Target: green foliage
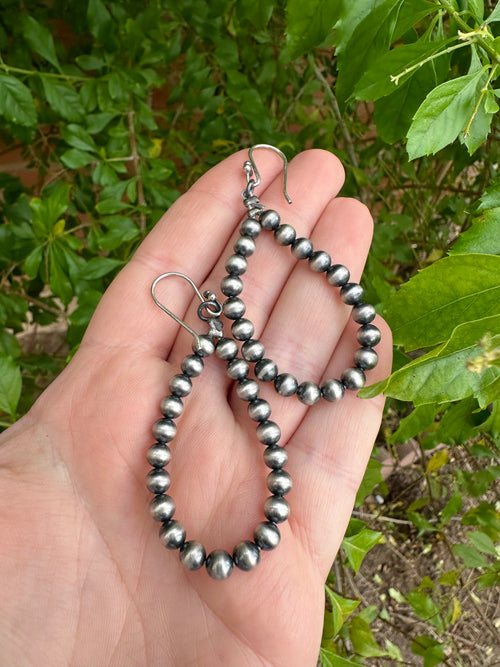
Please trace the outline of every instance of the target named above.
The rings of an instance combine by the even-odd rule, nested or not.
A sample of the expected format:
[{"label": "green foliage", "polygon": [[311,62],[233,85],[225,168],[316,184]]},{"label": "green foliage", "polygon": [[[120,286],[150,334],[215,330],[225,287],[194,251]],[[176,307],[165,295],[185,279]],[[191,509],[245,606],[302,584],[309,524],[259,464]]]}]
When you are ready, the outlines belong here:
[{"label": "green foliage", "polygon": [[[352,519],[328,583],[321,663],[338,667],[365,664],[462,664],[455,625],[477,613],[475,597],[500,583],[497,549],[500,521],[493,489],[500,473],[500,311],[499,307],[500,191],[498,136],[499,5],[479,0],[341,0],[287,0],[145,1],[92,0],[31,4],[29,10],[13,0],[0,0],[0,136],[4,152],[20,150],[33,179],[0,173],[0,423],[5,427],[27,411],[42,388],[61,370],[77,346],[105,288],[161,215],[202,172],[237,149],[267,141],[293,154],[309,146],[331,150],[345,163],[347,174],[343,195],[360,197],[376,214],[374,238],[364,277],[367,297],[392,325],[395,343],[394,370],[389,378],[364,390],[364,397],[384,391],[389,398],[383,429],[355,502],[360,518]],[[391,583],[376,602],[365,604],[357,586],[375,554],[414,542],[423,554],[447,544],[446,568],[421,577],[420,585]],[[384,447],[395,458],[401,443],[411,443],[419,449],[418,480],[420,494],[406,503],[392,498],[391,482],[380,459]],[[25,332],[44,331],[47,326],[61,331],[58,351],[27,345]],[[399,622],[397,605],[414,621],[414,630]],[[389,640],[387,631],[396,626],[400,635]]]}]

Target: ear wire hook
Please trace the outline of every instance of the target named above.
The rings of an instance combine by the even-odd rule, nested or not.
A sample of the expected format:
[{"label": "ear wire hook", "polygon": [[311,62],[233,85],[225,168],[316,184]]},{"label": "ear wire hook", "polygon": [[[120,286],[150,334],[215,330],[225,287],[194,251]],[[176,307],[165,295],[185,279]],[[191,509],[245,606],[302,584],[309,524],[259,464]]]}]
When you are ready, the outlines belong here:
[{"label": "ear wire hook", "polygon": [[[202,304],[198,308],[198,316],[205,321],[209,321],[211,326],[210,335],[219,338],[222,334],[217,333],[218,328],[213,321],[217,319],[222,313],[222,306],[212,292],[206,290],[202,295],[195,283],[186,275],[180,272],[168,272],[162,274],[155,279],[151,287],[151,294],[154,301],[157,306],[166,313],[191,334],[195,340],[199,349],[201,346],[200,335],[178,317],[163,304],[156,296],[156,288],[159,282],[168,277],[174,276],[179,277],[187,281],[192,287]],[[208,314],[203,313],[205,309]]]},{"label": "ear wire hook", "polygon": [[287,167],[288,163],[286,157],[282,151],[274,146],[267,144],[258,144],[251,147],[248,152],[249,162],[245,162],[244,167],[247,174],[247,183],[250,178],[250,168],[252,169],[255,176],[255,181],[254,186],[258,186],[261,182],[261,178],[258,170],[252,155],[254,150],[262,148],[269,149],[278,154],[282,159],[284,164],[283,173],[283,193],[286,200],[290,205],[292,202],[286,191],[287,175]]}]

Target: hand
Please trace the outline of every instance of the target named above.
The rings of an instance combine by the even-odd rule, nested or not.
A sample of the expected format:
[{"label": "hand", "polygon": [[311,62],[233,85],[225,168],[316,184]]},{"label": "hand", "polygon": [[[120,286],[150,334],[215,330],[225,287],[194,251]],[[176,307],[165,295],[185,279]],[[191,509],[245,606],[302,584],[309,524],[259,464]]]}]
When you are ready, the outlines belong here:
[{"label": "hand", "polygon": [[[178,563],[178,553],[165,550],[158,538],[158,525],[149,516],[150,493],[144,488],[152,425],[159,416],[159,403],[192,343],[191,336],[153,304],[149,290],[154,277],[166,271],[184,271],[201,287],[218,290],[244,212],[239,194],[244,186],[242,164],[247,155],[239,152],[208,172],[168,211],[104,295],[76,356],[23,419],[2,435],[0,451],[0,581],[0,665],[96,667],[109,666],[312,667],[316,664],[322,628],[325,580],[341,540],[380,423],[383,399],[362,400],[349,391],[338,405],[322,401],[309,409],[294,398],[280,398],[266,385],[260,394],[269,400],[289,453],[288,469],[293,479],[290,521],[280,525],[282,540],[276,551],[263,552],[260,565],[249,574],[236,569],[227,581],[213,581],[204,570],[189,573]],[[263,519],[262,506],[267,494],[261,444],[256,440],[255,427],[225,374],[225,362],[212,355],[185,402],[169,468],[177,516],[187,529],[188,539],[199,539],[207,549],[232,547],[242,539],[251,539],[254,526]],[[243,297],[257,334],[282,372],[292,372],[299,380],[337,377],[352,364],[356,328],[335,289],[292,258],[288,248],[279,248],[268,234],[261,234],[245,275]],[[338,262],[350,267],[352,279],[358,282],[370,243],[372,223],[368,210],[356,200],[335,197],[342,184],[343,170],[335,156],[313,149],[297,156],[289,165],[288,190],[294,204],[288,207],[282,195],[282,164],[272,152],[260,151],[255,156],[263,180],[258,197]],[[171,278],[161,283],[161,300],[203,334],[207,330],[197,318],[192,290],[184,280]],[[390,334],[383,322],[375,322],[382,330],[379,367],[367,373],[369,383],[383,378],[390,369]]]}]

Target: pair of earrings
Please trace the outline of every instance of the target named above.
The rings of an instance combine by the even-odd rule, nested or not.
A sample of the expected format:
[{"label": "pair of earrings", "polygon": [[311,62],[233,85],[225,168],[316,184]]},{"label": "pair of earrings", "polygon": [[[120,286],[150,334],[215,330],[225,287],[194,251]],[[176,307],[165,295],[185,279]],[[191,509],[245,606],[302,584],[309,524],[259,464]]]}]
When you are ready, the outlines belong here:
[{"label": "pair of earrings", "polygon": [[[234,245],[234,253],[228,259],[225,266],[227,274],[221,281],[221,291],[226,297],[222,304],[210,290],[201,293],[189,277],[179,272],[164,273],[154,280],[151,290],[155,303],[193,336],[192,352],[182,360],[180,373],[173,376],[169,383],[169,393],[161,402],[160,409],[163,416],[153,425],[153,436],[156,442],[148,449],[147,458],[152,467],[147,477],[147,487],[154,495],[150,507],[152,518],[161,523],[160,539],[167,549],[179,550],[180,562],[189,570],[197,570],[204,566],[211,577],[220,580],[228,578],[235,567],[245,571],[254,569],[260,561],[261,552],[275,549],[281,540],[278,525],[289,518],[290,507],[285,497],[292,488],[292,480],[285,468],[288,458],[287,450],[279,444],[281,432],[277,423],[271,420],[271,404],[259,397],[260,382],[272,383],[277,393],[283,396],[295,396],[308,407],[320,400],[336,402],[342,399],[346,390],[358,390],[365,384],[365,371],[375,367],[379,358],[373,348],[380,340],[380,330],[371,323],[375,316],[375,307],[363,301],[363,288],[350,280],[350,272],[344,265],[332,263],[330,255],[322,250],[314,250],[312,242],[306,237],[297,238],[295,229],[281,220],[277,212],[264,206],[255,194],[255,188],[262,182],[252,155],[254,150],[261,148],[269,149],[279,154],[284,164],[283,192],[287,202],[292,203],[286,191],[287,161],[283,153],[273,145],[259,144],[252,147],[243,166],[247,184],[242,196],[248,217],[240,224],[240,235]],[[170,476],[165,468],[171,460],[170,442],[176,437],[177,428],[174,420],[180,417],[184,408],[183,399],[191,393],[193,379],[202,373],[205,361],[214,352],[227,363],[227,374],[236,383],[236,393],[241,400],[248,402],[248,415],[257,423],[256,438],[265,446],[264,461],[270,471],[267,477],[267,487],[271,494],[264,503],[265,520],[258,524],[253,533],[253,540],[243,540],[235,546],[232,555],[221,548],[208,553],[200,542],[186,539],[186,530],[174,516],[176,504],[167,493],[170,486]],[[242,277],[248,267],[248,259],[255,251],[257,238],[263,230],[273,232],[275,241],[282,246],[290,246],[292,255],[299,260],[306,260],[312,272],[325,274],[327,282],[340,290],[340,300],[352,307],[351,318],[360,325],[356,335],[360,346],[355,352],[353,366],[345,370],[339,379],[328,379],[320,385],[310,381],[299,382],[289,373],[279,372],[276,363],[265,355],[264,345],[254,335],[254,325],[245,315],[245,305],[241,297],[243,286]],[[161,279],[176,276],[189,281],[200,301],[198,316],[209,325],[208,335],[199,335],[156,298],[156,288]],[[230,338],[224,336],[221,315],[232,321]],[[250,377],[250,364],[254,365],[254,379]]]}]

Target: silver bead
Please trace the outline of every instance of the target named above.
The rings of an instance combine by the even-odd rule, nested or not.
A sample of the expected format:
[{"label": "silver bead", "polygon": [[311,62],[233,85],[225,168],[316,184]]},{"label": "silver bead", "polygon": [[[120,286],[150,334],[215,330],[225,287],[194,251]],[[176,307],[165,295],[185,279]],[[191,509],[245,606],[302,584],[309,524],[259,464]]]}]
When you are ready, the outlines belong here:
[{"label": "silver bead", "polygon": [[274,549],[279,545],[280,539],[280,532],[278,528],[274,523],[266,521],[258,524],[254,532],[254,538],[255,542],[261,549],[266,551]]},{"label": "silver bead", "polygon": [[341,287],[348,283],[350,277],[350,273],[348,269],[344,265],[336,264],[331,266],[328,270],[326,276],[327,282],[333,286]]},{"label": "silver bead", "polygon": [[297,239],[292,243],[291,248],[292,255],[298,259],[308,259],[312,255],[313,251],[313,244],[308,238],[302,237]]},{"label": "silver bead", "polygon": [[153,519],[157,521],[164,522],[170,520],[174,514],[175,510],[175,504],[172,498],[167,495],[157,495],[152,500],[150,504],[150,513]]},{"label": "silver bead", "polygon": [[244,358],[248,361],[252,362],[256,362],[263,358],[265,352],[264,345],[260,341],[255,339],[250,339],[252,340],[247,340],[243,343],[241,351]]},{"label": "silver bead", "polygon": [[354,354],[354,361],[357,367],[363,370],[367,370],[372,369],[377,365],[378,361],[378,356],[375,350],[369,347],[362,347],[357,350]]},{"label": "silver bead", "polygon": [[237,239],[234,245],[234,249],[235,253],[239,254],[245,257],[251,256],[255,251],[256,247],[255,242],[250,236],[242,236]]},{"label": "silver bead", "polygon": [[344,385],[336,379],[332,379],[325,381],[321,387],[322,397],[329,402],[335,402],[339,401],[343,398],[345,391]]},{"label": "silver bead", "polygon": [[236,388],[236,391],[239,398],[245,401],[252,401],[258,396],[259,392],[259,385],[255,380],[251,379],[244,379],[239,382]]},{"label": "silver bead", "polygon": [[264,504],[264,514],[268,520],[277,523],[282,523],[288,519],[290,512],[290,508],[288,502],[283,497],[274,495],[267,498]]},{"label": "silver bead", "polygon": [[174,422],[168,419],[160,419],[155,422],[152,430],[153,436],[156,440],[162,443],[169,442],[174,438],[176,434],[177,428]]},{"label": "silver bead", "polygon": [[364,290],[359,284],[355,283],[347,283],[341,288],[340,293],[340,297],[345,304],[350,305],[355,305],[359,304],[362,300],[364,294]]},{"label": "silver bead", "polygon": [[295,394],[297,390],[298,386],[298,382],[294,376],[288,373],[282,373],[275,378],[274,382],[274,386],[277,393],[282,396],[291,396]]},{"label": "silver bead", "polygon": [[330,255],[326,252],[321,250],[313,252],[309,259],[309,267],[315,272],[321,273],[326,271],[330,268],[331,264],[331,259]]},{"label": "silver bead", "polygon": [[271,381],[275,379],[278,373],[278,369],[276,364],[270,359],[265,358],[256,363],[254,371],[257,379],[263,382],[267,382]]},{"label": "silver bead", "polygon": [[237,380],[241,380],[247,377],[249,370],[249,365],[244,359],[236,358],[228,363],[226,371],[228,376],[232,379]]},{"label": "silver bead", "polygon": [[198,347],[196,340],[193,340],[192,347],[194,353],[201,357],[207,357],[214,353],[215,345],[210,337],[205,335],[199,336],[200,345]]},{"label": "silver bead", "polygon": [[147,454],[147,459],[151,466],[161,468],[168,464],[171,459],[171,451],[167,444],[160,443],[155,443],[148,449]]},{"label": "silver bead", "polygon": [[231,338],[222,338],[217,342],[216,349],[216,353],[218,357],[226,361],[229,361],[235,358],[238,353],[238,346],[236,342]]},{"label": "silver bead", "polygon": [[286,495],[292,488],[292,477],[284,470],[277,469],[270,472],[266,480],[269,491],[275,495],[279,496]]},{"label": "silver bead", "polygon": [[342,374],[341,379],[346,388],[353,391],[358,390],[363,387],[366,381],[365,375],[361,369],[352,367],[345,370]]},{"label": "silver bead", "polygon": [[275,469],[280,469],[286,465],[288,461],[288,455],[286,449],[280,446],[269,446],[265,449],[263,457],[265,465],[270,468]]},{"label": "silver bead", "polygon": [[310,382],[302,382],[298,387],[297,392],[297,396],[302,403],[309,406],[314,405],[321,397],[321,391],[319,387],[316,383]]},{"label": "silver bead", "polygon": [[226,296],[230,297],[239,295],[243,289],[243,284],[241,280],[238,276],[232,275],[228,275],[223,278],[221,282],[221,292]]},{"label": "silver bead", "polygon": [[186,535],[186,531],[180,522],[176,520],[171,520],[163,524],[160,530],[159,536],[165,547],[169,549],[180,549],[184,543]]},{"label": "silver bead", "polygon": [[371,324],[367,324],[360,327],[357,332],[356,336],[357,340],[362,346],[367,347],[372,347],[376,345],[380,342],[381,336],[380,330],[375,326]]},{"label": "silver bead", "polygon": [[205,549],[201,543],[197,541],[192,540],[184,543],[181,547],[179,557],[181,564],[189,570],[194,571],[199,569],[204,565],[206,557]]},{"label": "silver bead", "polygon": [[238,319],[244,315],[246,308],[244,302],[240,298],[236,297],[230,297],[224,302],[223,307],[223,312],[226,317],[234,320]]},{"label": "silver bead", "polygon": [[282,246],[291,245],[295,241],[296,237],[296,231],[291,225],[287,224],[283,224],[278,227],[274,232],[274,237],[277,243]]},{"label": "silver bead", "polygon": [[261,227],[259,223],[254,219],[248,218],[241,223],[239,231],[242,236],[248,236],[252,238],[256,238],[261,232]]},{"label": "silver bead", "polygon": [[375,309],[372,304],[366,303],[361,303],[353,307],[351,315],[354,321],[360,324],[367,324],[371,322],[375,317],[376,313]]},{"label": "silver bead", "polygon": [[256,544],[248,540],[245,540],[236,545],[233,552],[233,560],[235,565],[240,569],[244,571],[250,571],[258,565],[260,560],[260,549]]},{"label": "silver bead", "polygon": [[240,255],[235,254],[230,256],[226,262],[225,267],[228,274],[234,275],[238,276],[244,273],[247,269],[248,264],[246,259]]},{"label": "silver bead", "polygon": [[187,355],[183,360],[181,364],[181,368],[184,374],[190,377],[196,377],[200,375],[204,368],[204,364],[201,358],[197,355],[193,354],[194,355]]},{"label": "silver bead", "polygon": [[245,318],[241,318],[233,322],[231,329],[233,336],[237,340],[247,340],[251,338],[254,332],[254,327],[251,321]]},{"label": "silver bead", "polygon": [[268,231],[275,230],[279,226],[280,222],[280,216],[276,211],[269,209],[261,213],[259,220],[261,225],[263,229]]},{"label": "silver bead", "polygon": [[279,440],[281,436],[281,432],[279,426],[275,422],[271,421],[264,421],[259,424],[256,430],[258,440],[262,443],[266,445],[272,445],[276,444]]},{"label": "silver bead", "polygon": [[206,568],[208,573],[213,579],[220,580],[228,579],[233,569],[234,563],[229,553],[221,549],[216,549],[209,554],[206,559]]},{"label": "silver bead", "polygon": [[252,420],[261,422],[266,421],[269,417],[271,413],[271,409],[270,404],[266,401],[262,399],[257,398],[250,402],[248,406],[248,414]]},{"label": "silver bead", "polygon": [[177,374],[171,378],[169,384],[169,388],[172,394],[181,397],[188,395],[191,391],[192,387],[192,383],[188,376],[181,374]]},{"label": "silver bead", "polygon": [[171,482],[170,476],[168,472],[164,470],[159,468],[155,468],[148,473],[146,480],[146,485],[148,489],[151,493],[157,494],[161,494],[168,490],[170,486]]},{"label": "silver bead", "polygon": [[160,407],[161,412],[164,416],[171,419],[179,417],[182,413],[184,407],[182,401],[178,396],[168,395],[161,400]]}]

